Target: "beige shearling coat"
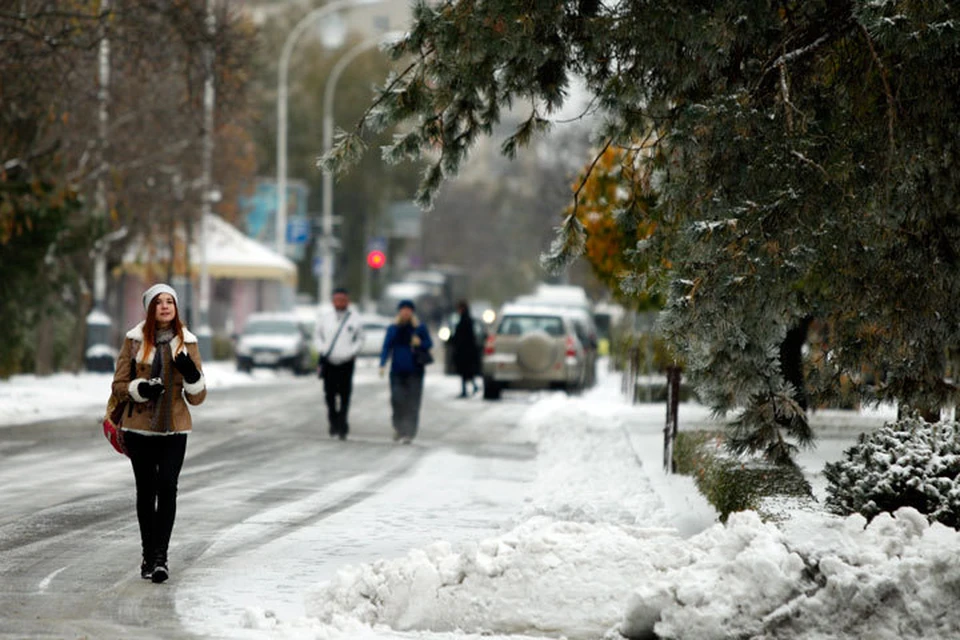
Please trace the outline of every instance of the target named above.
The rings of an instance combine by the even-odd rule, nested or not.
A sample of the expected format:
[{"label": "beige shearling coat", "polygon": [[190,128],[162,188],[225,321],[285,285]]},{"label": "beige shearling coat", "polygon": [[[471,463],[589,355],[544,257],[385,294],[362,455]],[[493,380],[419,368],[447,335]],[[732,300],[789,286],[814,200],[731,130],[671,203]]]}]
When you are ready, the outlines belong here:
[{"label": "beige shearling coat", "polygon": [[[143,343],[143,320],[138,325],[128,331],[119,355],[112,385],[113,392],[120,401],[131,400],[123,415],[122,430],[162,432],[162,426],[151,429],[151,419],[155,402],[138,402],[139,396],[135,390],[131,391],[131,363],[135,360],[133,379],[150,379],[155,347]],[[166,378],[164,382],[165,394],[172,394],[171,432],[188,432],[192,430],[192,421],[188,405],[200,405],[206,397],[206,388],[197,339],[195,335],[184,328],[183,346],[176,335],[169,344],[174,355],[184,348],[201,373],[200,379],[192,384],[186,384],[180,372],[169,362],[164,363]]]}]

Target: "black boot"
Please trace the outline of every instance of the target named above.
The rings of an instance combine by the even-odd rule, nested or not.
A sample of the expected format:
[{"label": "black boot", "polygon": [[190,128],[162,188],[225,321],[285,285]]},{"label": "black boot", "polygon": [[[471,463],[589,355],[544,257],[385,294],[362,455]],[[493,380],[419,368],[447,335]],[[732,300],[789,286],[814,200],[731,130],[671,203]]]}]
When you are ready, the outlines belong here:
[{"label": "black boot", "polygon": [[151,545],[145,542],[142,542],[142,560],[140,570],[142,579],[151,579],[155,565],[155,554],[151,547]]},{"label": "black boot", "polygon": [[165,551],[161,553],[157,553],[155,557],[154,567],[150,579],[155,583],[161,583],[165,581],[169,578],[169,570],[167,566],[167,555]]}]

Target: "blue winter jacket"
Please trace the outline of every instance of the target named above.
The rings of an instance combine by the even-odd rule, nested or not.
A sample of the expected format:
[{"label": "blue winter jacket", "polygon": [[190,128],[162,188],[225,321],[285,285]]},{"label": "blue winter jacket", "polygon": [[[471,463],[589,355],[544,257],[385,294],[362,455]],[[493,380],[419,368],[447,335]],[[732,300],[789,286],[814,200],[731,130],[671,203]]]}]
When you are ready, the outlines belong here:
[{"label": "blue winter jacket", "polygon": [[385,366],[387,359],[391,359],[391,373],[420,373],[424,372],[424,367],[416,365],[413,358],[413,351],[410,345],[413,334],[419,336],[421,344],[417,349],[431,349],[433,345],[428,329],[424,324],[418,324],[415,328],[409,324],[399,325],[395,323],[389,326],[386,333],[380,356],[380,367]]}]

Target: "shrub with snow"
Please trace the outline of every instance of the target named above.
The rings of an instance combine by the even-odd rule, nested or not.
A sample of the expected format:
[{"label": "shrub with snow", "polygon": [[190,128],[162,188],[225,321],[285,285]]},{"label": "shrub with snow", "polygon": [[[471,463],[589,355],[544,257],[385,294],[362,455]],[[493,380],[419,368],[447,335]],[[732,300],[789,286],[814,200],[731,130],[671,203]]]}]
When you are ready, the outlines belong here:
[{"label": "shrub with snow", "polygon": [[872,434],[863,434],[858,444],[845,451],[843,460],[825,465],[824,475],[828,481],[826,506],[833,512],[843,515],[859,512],[870,519],[882,512],[892,512],[901,507],[913,507],[931,520],[960,529],[960,485],[957,480],[960,468],[960,422],[927,423],[915,416],[888,424]]}]

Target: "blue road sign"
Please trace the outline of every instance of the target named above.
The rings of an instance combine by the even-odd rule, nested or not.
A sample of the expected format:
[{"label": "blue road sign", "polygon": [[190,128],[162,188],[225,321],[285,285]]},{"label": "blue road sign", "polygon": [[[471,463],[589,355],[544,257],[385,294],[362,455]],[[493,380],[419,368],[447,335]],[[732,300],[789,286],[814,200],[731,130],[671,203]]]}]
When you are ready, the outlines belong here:
[{"label": "blue road sign", "polygon": [[307,242],[309,238],[311,229],[310,221],[305,218],[295,218],[288,221],[286,233],[286,240],[287,244],[303,244]]}]

